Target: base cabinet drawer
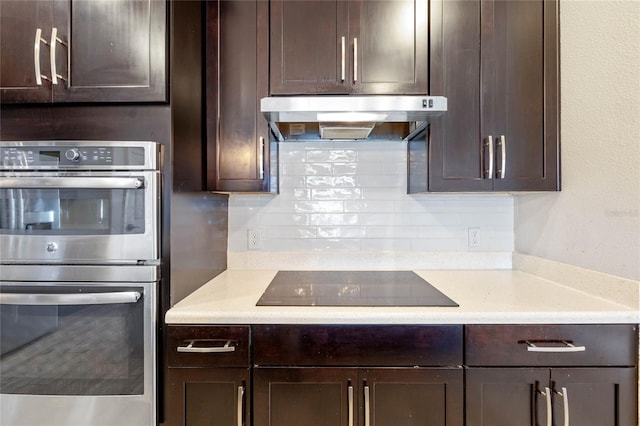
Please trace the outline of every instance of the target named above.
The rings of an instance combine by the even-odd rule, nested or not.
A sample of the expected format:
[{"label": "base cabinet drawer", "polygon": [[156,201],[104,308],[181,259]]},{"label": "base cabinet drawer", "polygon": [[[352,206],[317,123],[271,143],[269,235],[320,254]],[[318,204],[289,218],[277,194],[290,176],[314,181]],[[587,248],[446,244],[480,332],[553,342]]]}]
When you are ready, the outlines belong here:
[{"label": "base cabinet drawer", "polygon": [[465,327],[465,365],[474,366],[629,366],[636,365],[638,354],[638,329],[636,325],[626,324],[580,325],[551,325],[469,325]]}]

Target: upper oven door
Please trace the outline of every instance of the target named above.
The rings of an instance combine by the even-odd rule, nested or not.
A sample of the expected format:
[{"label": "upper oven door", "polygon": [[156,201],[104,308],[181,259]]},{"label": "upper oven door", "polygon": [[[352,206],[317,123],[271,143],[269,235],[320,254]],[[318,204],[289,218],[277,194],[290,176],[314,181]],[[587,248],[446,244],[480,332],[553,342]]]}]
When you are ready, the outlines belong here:
[{"label": "upper oven door", "polygon": [[147,171],[129,172],[25,172],[0,174],[0,261],[6,263],[39,263],[44,262],[67,263],[134,263],[140,260],[154,260],[159,258],[158,236],[159,218],[159,172]]}]

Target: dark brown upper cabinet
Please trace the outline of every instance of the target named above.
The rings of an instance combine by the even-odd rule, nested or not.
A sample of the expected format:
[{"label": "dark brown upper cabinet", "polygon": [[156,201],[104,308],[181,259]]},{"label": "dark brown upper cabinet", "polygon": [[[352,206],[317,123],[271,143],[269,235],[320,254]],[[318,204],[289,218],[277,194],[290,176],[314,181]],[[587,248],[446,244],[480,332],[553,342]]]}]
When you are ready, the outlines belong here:
[{"label": "dark brown upper cabinet", "polygon": [[101,102],[145,102],[166,101],[167,4],[163,0],[113,1],[90,1],[82,0],[4,1],[0,2],[0,94],[2,103]]},{"label": "dark brown upper cabinet", "polygon": [[560,190],[559,157],[559,31],[558,2],[553,0],[495,1],[455,1],[431,0],[431,49],[430,90],[448,97],[448,111],[431,123],[428,144],[418,141],[409,144],[410,169],[409,192],[504,191]]},{"label": "dark brown upper cabinet", "polygon": [[427,0],[374,0],[328,1],[324,0],[308,1],[272,0],[270,22],[270,95],[317,94],[423,94],[428,93],[428,41]]},{"label": "dark brown upper cabinet", "polygon": [[268,123],[260,110],[260,99],[268,94],[268,2],[259,0],[206,1],[206,86],[207,172],[206,185],[208,190],[227,192],[268,192],[277,187],[276,179],[271,177],[271,171],[277,172],[277,164],[270,164],[277,161],[277,144],[270,144]]}]

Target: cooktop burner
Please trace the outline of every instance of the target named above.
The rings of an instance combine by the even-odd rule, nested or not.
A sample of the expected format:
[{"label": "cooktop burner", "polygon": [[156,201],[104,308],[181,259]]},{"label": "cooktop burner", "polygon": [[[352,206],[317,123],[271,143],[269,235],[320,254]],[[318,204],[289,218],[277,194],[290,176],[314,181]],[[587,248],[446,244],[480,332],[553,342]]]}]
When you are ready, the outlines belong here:
[{"label": "cooktop burner", "polygon": [[257,303],[257,306],[411,306],[415,307],[432,306],[460,306],[412,271],[279,271],[269,285]]}]

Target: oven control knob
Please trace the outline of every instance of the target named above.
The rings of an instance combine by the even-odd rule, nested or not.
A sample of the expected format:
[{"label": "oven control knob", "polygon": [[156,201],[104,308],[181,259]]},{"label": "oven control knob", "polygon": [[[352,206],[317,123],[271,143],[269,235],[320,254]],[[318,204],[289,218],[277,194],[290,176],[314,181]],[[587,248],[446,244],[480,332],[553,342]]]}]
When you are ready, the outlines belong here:
[{"label": "oven control knob", "polygon": [[51,242],[47,244],[47,248],[46,248],[48,252],[53,252],[57,251],[58,247],[58,246],[55,242]]},{"label": "oven control knob", "polygon": [[68,149],[65,153],[65,158],[70,161],[76,162],[80,159],[80,154],[79,150],[75,148],[70,148],[72,149]]}]

